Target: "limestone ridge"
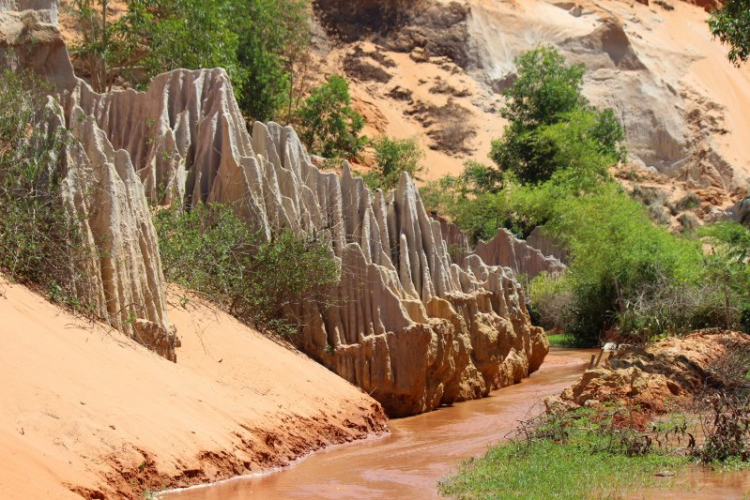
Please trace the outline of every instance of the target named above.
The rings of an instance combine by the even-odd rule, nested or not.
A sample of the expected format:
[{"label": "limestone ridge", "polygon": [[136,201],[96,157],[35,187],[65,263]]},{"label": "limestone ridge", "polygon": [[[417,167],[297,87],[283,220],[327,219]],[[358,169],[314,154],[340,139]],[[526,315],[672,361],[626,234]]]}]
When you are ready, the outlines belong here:
[{"label": "limestone ridge", "polygon": [[[106,258],[90,263],[102,277],[102,296],[112,321],[137,339],[140,323],[157,332],[162,351],[173,352],[174,340],[164,310],[164,281],[147,202],[193,206],[200,201],[227,203],[251,225],[269,235],[283,227],[325,236],[342,267],[342,281],[332,298],[342,305],[330,308],[308,304],[293,312],[304,320],[296,341],[302,350],[379,400],[391,416],[415,414],[457,401],[484,396],[492,390],[516,382],[539,368],[549,348],[542,329],[531,326],[520,286],[509,268],[486,265],[478,255],[468,255],[460,265],[452,262],[439,222],[428,217],[413,181],[404,175],[393,193],[372,192],[343,165],[343,176],[317,170],[292,128],[257,122],[249,135],[224,70],[214,69],[194,71],[179,70],[156,77],[147,92],[125,91],[97,94],[79,79],[71,86],[62,85],[60,119],[79,141],[67,153],[70,184],[68,201],[74,214],[79,214],[93,244],[107,249]],[[123,322],[122,311],[131,300],[146,306],[134,312],[143,321]]]},{"label": "limestone ridge", "polygon": [[156,235],[143,191],[143,186],[128,153],[113,147],[106,134],[89,115],[81,110],[70,96],[85,94],[86,84],[76,79],[56,24],[56,2],[49,0],[6,1],[0,2],[0,58],[5,68],[31,70],[50,79],[65,96],[61,101],[68,104],[64,109],[57,100],[50,98],[48,108],[51,119],[44,126],[51,128],[67,128],[74,139],[62,151],[65,176],[62,188],[63,202],[72,220],[77,221],[80,235],[88,250],[79,270],[88,279],[78,292],[82,302],[94,305],[94,313],[124,333],[174,362],[178,340],[167,318],[164,282]]}]

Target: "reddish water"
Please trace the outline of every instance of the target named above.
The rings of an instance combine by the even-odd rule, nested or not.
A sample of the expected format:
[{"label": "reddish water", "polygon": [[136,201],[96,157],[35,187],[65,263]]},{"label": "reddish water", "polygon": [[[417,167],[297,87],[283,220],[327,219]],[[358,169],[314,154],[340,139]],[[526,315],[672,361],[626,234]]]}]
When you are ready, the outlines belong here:
[{"label": "reddish water", "polygon": [[630,498],[634,500],[643,498],[652,499],[695,500],[704,499],[750,499],[750,471],[725,473],[702,470],[695,470],[687,474],[672,478],[657,479],[657,486],[662,483],[662,488],[647,489],[634,494]]},{"label": "reddish water", "polygon": [[578,378],[586,366],[593,351],[575,350],[552,350],[540,370],[520,384],[497,391],[489,398],[459,404],[415,417],[390,421],[391,435],[380,440],[344,446],[318,453],[291,468],[263,476],[238,479],[207,487],[170,494],[162,497],[171,500],[280,499],[418,499],[438,497],[437,482],[454,471],[462,459],[483,454],[489,445],[503,438],[517,426],[518,421],[531,417],[543,410],[541,403],[545,396],[559,393]]},{"label": "reddish water", "polygon": [[[390,421],[391,435],[383,439],[343,446],[318,453],[290,468],[260,476],[232,480],[214,485],[169,494],[161,497],[169,500],[318,499],[421,499],[438,498],[437,481],[454,472],[462,459],[483,454],[489,445],[502,439],[517,426],[518,422],[542,412],[542,402],[545,396],[559,393],[577,379],[586,367],[593,351],[579,350],[552,350],[540,370],[522,383],[496,392],[489,398],[463,403],[423,415]],[[628,496],[633,499],[735,499],[750,498],[750,473],[744,472],[726,474],[696,471],[676,478],[657,479],[669,488],[643,490]]]}]

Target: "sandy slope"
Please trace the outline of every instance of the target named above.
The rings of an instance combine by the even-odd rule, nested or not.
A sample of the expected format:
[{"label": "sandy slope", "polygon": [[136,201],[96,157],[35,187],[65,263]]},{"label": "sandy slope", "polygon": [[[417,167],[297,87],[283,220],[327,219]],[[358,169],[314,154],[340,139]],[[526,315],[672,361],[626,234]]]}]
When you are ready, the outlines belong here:
[{"label": "sandy slope", "polygon": [[364,438],[385,429],[381,407],[368,396],[304,356],[275,343],[192,297],[183,309],[180,290],[170,291],[170,316],[177,327],[184,346],[178,350],[178,364],[170,363],[106,328],[77,319],[24,288],[1,281],[0,286],[0,343],[0,457],[0,495],[4,498],[76,498],[71,489],[92,498],[134,497],[150,490],[205,482],[284,464],[305,453],[332,444]]},{"label": "sandy slope", "polygon": [[[574,3],[551,0],[460,0],[468,8],[466,44],[469,61],[465,69],[449,65],[440,57],[418,62],[404,53],[386,50],[388,39],[382,40],[378,51],[396,65],[382,68],[393,78],[385,83],[350,76],[355,104],[369,120],[368,135],[383,133],[398,137],[417,136],[425,147],[434,145],[427,135],[445,122],[425,127],[414,113],[415,103],[443,106],[448,96],[431,91],[438,78],[470,94],[453,100],[470,112],[462,122],[475,133],[467,142],[468,150],[460,154],[428,149],[425,161],[428,179],[461,171],[465,159],[486,161],[492,139],[502,136],[504,123],[496,111],[504,98],[490,86],[509,77],[515,70],[513,58],[541,44],[555,44],[571,62],[582,62],[588,67],[584,91],[595,105],[613,107],[628,131],[628,144],[636,165],[653,167],[671,177],[691,180],[696,187],[716,186],[729,191],[745,188],[750,174],[750,91],[750,65],[737,69],[726,58],[727,48],[711,37],[706,23],[707,15],[703,9],[683,2],[669,2],[675,9],[620,0],[585,0],[574,4],[581,6],[578,14],[569,9]],[[613,20],[621,25],[626,38],[613,40],[612,54],[631,46],[633,65],[615,63],[601,46],[596,32]],[[344,73],[343,57],[354,50],[354,44],[338,44],[326,57],[324,71]],[[413,91],[412,101],[392,97],[391,90],[397,86]],[[364,42],[365,51],[373,51],[376,46]]]}]

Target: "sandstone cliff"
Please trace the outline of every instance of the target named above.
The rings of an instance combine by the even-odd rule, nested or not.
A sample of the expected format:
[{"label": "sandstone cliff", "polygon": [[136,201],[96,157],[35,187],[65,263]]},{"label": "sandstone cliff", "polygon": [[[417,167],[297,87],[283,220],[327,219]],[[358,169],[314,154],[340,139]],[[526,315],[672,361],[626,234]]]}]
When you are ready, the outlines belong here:
[{"label": "sandstone cliff", "polygon": [[453,401],[485,396],[490,390],[519,381],[539,366],[548,348],[541,330],[530,325],[520,286],[509,269],[485,265],[478,257],[469,257],[463,268],[452,263],[438,223],[427,216],[414,183],[405,175],[393,194],[373,193],[344,166],[342,176],[317,170],[292,129],[274,124],[255,123],[252,134],[248,134],[224,70],[175,71],[156,78],[147,92],[123,91],[98,96],[81,84],[64,98],[69,109],[81,108],[96,121],[116,148],[123,148],[134,160],[151,202],[170,203],[176,199],[189,206],[201,201],[230,204],[240,216],[269,235],[282,227],[325,235],[343,268],[342,282],[332,298],[343,305],[329,309],[308,306],[296,313],[305,320],[297,342],[304,351],[378,399],[392,416],[419,413]]},{"label": "sandstone cliff", "polygon": [[[175,341],[164,310],[163,277],[147,203],[195,205],[198,201],[228,203],[247,223],[269,235],[283,227],[325,235],[342,267],[342,281],[333,298],[343,305],[332,308],[309,306],[295,313],[304,320],[297,339],[300,348],[335,372],[373,395],[393,416],[423,412],[456,401],[484,396],[494,389],[520,381],[539,367],[549,349],[542,329],[531,326],[520,286],[509,268],[486,265],[478,255],[469,255],[460,266],[452,262],[439,224],[426,214],[414,183],[404,175],[394,193],[372,192],[343,165],[343,176],[318,171],[291,128],[257,122],[249,135],[225,72],[219,69],[192,71],[179,70],[157,77],[145,93],[129,90],[97,95],[86,83],[56,72],[70,68],[58,60],[65,52],[51,36],[49,61],[33,66],[40,73],[54,76],[60,89],[59,126],[66,126],[77,140],[66,153],[69,182],[67,202],[91,242],[104,256],[89,266],[102,279],[97,294],[101,306],[112,323],[173,359]],[[40,19],[38,13],[4,13],[11,17]]]}]

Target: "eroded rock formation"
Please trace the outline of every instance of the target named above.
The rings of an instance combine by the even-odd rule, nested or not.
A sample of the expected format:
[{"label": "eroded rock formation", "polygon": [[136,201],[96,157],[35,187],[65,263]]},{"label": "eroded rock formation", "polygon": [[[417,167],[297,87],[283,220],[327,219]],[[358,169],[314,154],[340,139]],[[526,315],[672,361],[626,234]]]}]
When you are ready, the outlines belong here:
[{"label": "eroded rock formation", "polygon": [[[377,398],[393,417],[423,412],[456,401],[484,396],[494,389],[512,384],[539,368],[549,348],[542,329],[531,326],[521,288],[510,269],[486,264],[477,254],[466,257],[461,266],[453,263],[439,223],[426,214],[415,185],[405,174],[394,193],[372,192],[344,166],[342,176],[317,170],[292,128],[256,122],[250,135],[223,69],[191,71],[179,70],[157,77],[145,93],[129,90],[97,95],[81,80],[60,79],[60,126],[66,126],[78,141],[67,152],[70,183],[69,203],[95,247],[105,250],[103,258],[90,264],[101,277],[101,298],[112,321],[136,338],[152,335],[158,339],[149,342],[173,353],[174,344],[164,310],[163,277],[147,203],[195,205],[198,201],[227,203],[251,225],[269,235],[283,227],[324,235],[342,266],[342,281],[332,298],[342,305],[331,308],[307,304],[296,313],[304,320],[296,342],[302,350]],[[140,309],[127,308],[131,301],[142,305]]]},{"label": "eroded rock formation", "polygon": [[61,195],[71,219],[78,224],[78,231],[87,250],[76,271],[86,278],[78,290],[79,300],[94,307],[93,313],[162,356],[173,361],[178,340],[167,318],[164,282],[155,230],[152,225],[150,211],[143,193],[143,185],[127,152],[114,148],[107,135],[88,114],[83,112],[71,95],[85,95],[86,84],[76,79],[56,23],[56,0],[7,0],[0,3],[0,59],[5,68],[32,71],[51,80],[66,97],[62,101],[67,104],[64,109],[54,98],[50,100],[47,111],[51,119],[45,125],[51,129],[66,128],[73,138],[64,148],[61,164],[66,171]]},{"label": "eroded rock formation", "polygon": [[463,269],[452,262],[438,222],[427,216],[414,183],[404,175],[394,194],[373,193],[344,166],[343,176],[318,171],[291,128],[256,122],[251,136],[247,131],[224,70],[175,71],[156,78],[147,92],[123,91],[98,96],[82,85],[66,97],[69,106],[79,106],[94,118],[116,147],[122,147],[134,159],[151,201],[169,203],[177,199],[189,206],[202,201],[231,204],[239,215],[268,235],[282,227],[325,235],[343,266],[342,284],[331,298],[343,305],[329,309],[307,305],[299,314],[305,319],[297,342],[303,350],[380,400],[392,415],[405,415],[428,410],[446,403],[485,395],[492,389],[516,382],[537,368],[548,350],[542,331],[530,325],[520,288],[509,269],[487,266],[477,257],[469,258]]},{"label": "eroded rock formation", "polygon": [[526,242],[518,239],[506,229],[500,229],[495,237],[488,242],[480,242],[473,253],[479,257],[485,262],[492,265],[503,266],[512,269],[514,273],[524,275],[529,278],[536,277],[542,273],[559,274],[565,271],[566,266],[555,257],[546,255]]}]

